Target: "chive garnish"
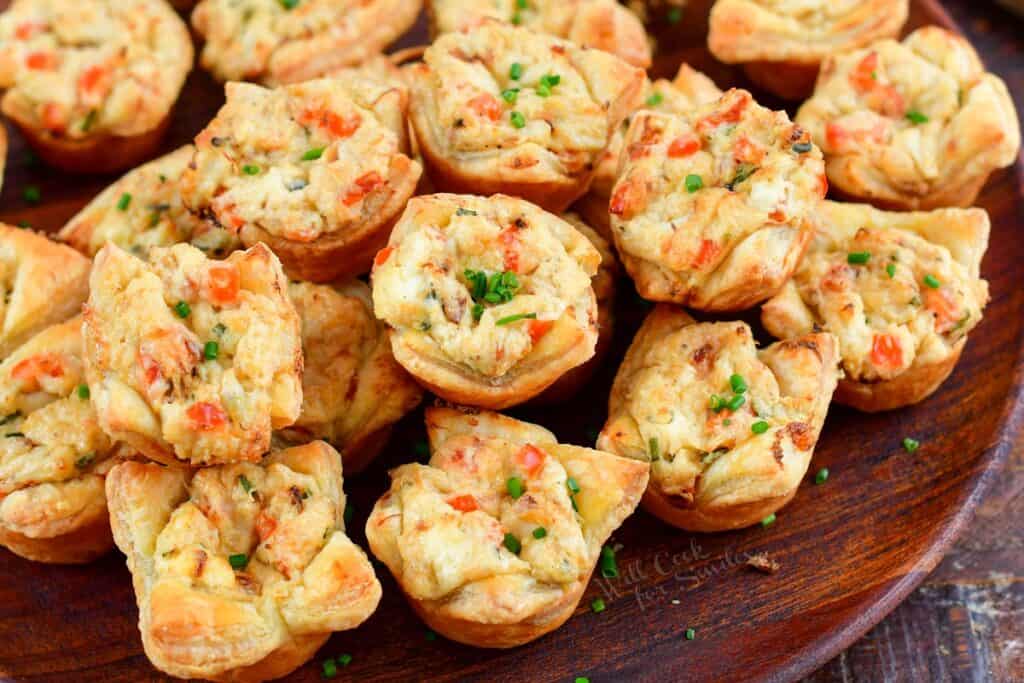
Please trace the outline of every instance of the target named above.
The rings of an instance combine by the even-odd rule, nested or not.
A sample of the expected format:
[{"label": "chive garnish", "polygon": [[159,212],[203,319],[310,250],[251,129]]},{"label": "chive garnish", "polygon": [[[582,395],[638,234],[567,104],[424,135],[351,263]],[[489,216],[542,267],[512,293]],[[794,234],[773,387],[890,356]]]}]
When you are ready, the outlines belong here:
[{"label": "chive garnish", "polygon": [[30,204],[38,204],[41,200],[41,192],[38,186],[30,185],[24,189],[22,196],[25,201]]},{"label": "chive garnish", "polygon": [[243,165],[242,170],[246,175],[254,176],[259,174],[261,170],[259,166],[251,164]]},{"label": "chive garnish", "polygon": [[747,390],[747,385],[743,377],[738,374],[732,374],[729,379],[730,385],[734,393],[739,394],[744,394]]},{"label": "chive garnish", "polygon": [[735,412],[736,411],[745,404],[746,399],[743,394],[736,394],[726,403],[726,407],[731,411]]},{"label": "chive garnish", "polygon": [[917,451],[920,445],[920,442],[910,437],[907,437],[902,440],[902,445],[906,452],[911,453],[911,454]]},{"label": "chive garnish", "polygon": [[310,161],[319,159],[322,155],[326,147],[320,147],[318,148],[313,148],[305,152],[302,157],[301,157],[303,161]]},{"label": "chive garnish", "polygon": [[934,289],[938,289],[941,283],[935,276],[931,274],[927,274],[923,279],[924,284],[930,288]]},{"label": "chive garnish", "polygon": [[523,69],[522,65],[517,62],[512,64],[509,71],[509,75],[512,80],[518,80],[521,78]]},{"label": "chive garnish", "polygon": [[510,533],[505,533],[503,544],[511,553],[518,555],[521,550],[521,543],[515,536]]},{"label": "chive garnish", "polygon": [[801,154],[810,152],[813,147],[812,143],[808,142],[800,142],[802,143],[797,143],[792,146],[792,150],[797,153]]},{"label": "chive garnish", "polygon": [[604,578],[617,578],[619,574],[616,558],[615,550],[605,544],[602,548],[599,561],[601,574]]},{"label": "chive garnish", "polygon": [[244,492],[248,494],[252,491],[252,484],[244,474],[239,475],[238,481]]},{"label": "chive garnish", "polygon": [[591,608],[594,613],[598,613],[603,612],[606,608],[606,604],[602,598],[599,597],[594,599],[591,603]]},{"label": "chive garnish", "polygon": [[546,528],[542,527],[538,527],[533,530],[532,535],[535,539],[542,539],[546,537],[547,533]]},{"label": "chive garnish", "polygon": [[685,186],[688,193],[692,194],[703,188],[703,181],[701,176],[696,174],[688,174],[685,179]]},{"label": "chive garnish", "polygon": [[575,477],[569,476],[566,481],[567,487],[572,495],[578,494],[582,490]]},{"label": "chive garnish", "polygon": [[751,426],[752,433],[757,434],[762,434],[768,431],[769,427],[769,422],[761,420],[754,422]]},{"label": "chive garnish", "polygon": [[174,307],[176,314],[181,318],[187,318],[190,314],[191,310],[190,306],[187,302],[183,301],[179,301]]},{"label": "chive garnish", "polygon": [[348,666],[352,662],[353,656],[347,653],[342,653],[344,654],[339,655],[337,659],[338,663],[342,666]]},{"label": "chive garnish", "polygon": [[322,663],[322,675],[326,678],[330,679],[336,677],[337,673],[337,666],[334,660],[329,658]]},{"label": "chive garnish", "polygon": [[209,341],[204,344],[203,354],[205,359],[210,360],[217,360],[219,353],[219,344],[215,341]]},{"label": "chive garnish", "polygon": [[852,252],[848,253],[847,260],[848,264],[855,265],[863,265],[868,263],[871,256],[869,252]]},{"label": "chive garnish", "polygon": [[517,111],[512,111],[510,114],[510,120],[513,126],[518,129],[522,129],[526,126],[526,122],[525,118],[523,114]]},{"label": "chive garnish", "polygon": [[232,568],[236,570],[245,568],[247,566],[249,558],[246,554],[233,554],[229,556],[228,561]]},{"label": "chive garnish", "polygon": [[905,115],[908,121],[916,125],[917,125],[929,122],[929,117],[922,113],[918,111],[914,110],[910,110]]},{"label": "chive garnish", "polygon": [[685,638],[688,640],[694,640],[696,635],[695,629],[691,628],[687,628],[684,633]]},{"label": "chive garnish", "polygon": [[478,216],[478,213],[476,211],[468,209],[461,207],[457,207],[455,215],[458,216]]},{"label": "chive garnish", "polygon": [[712,395],[709,400],[709,406],[711,410],[717,413],[724,409],[726,405],[726,401],[721,397],[717,395]]},{"label": "chive garnish", "polygon": [[522,479],[514,476],[509,478],[506,483],[506,487],[509,495],[514,499],[517,499],[521,497],[525,491],[525,485]]},{"label": "chive garnish", "polygon": [[649,450],[650,456],[652,461],[656,461],[660,459],[660,452],[658,439],[655,437],[651,437],[649,440]]},{"label": "chive garnish", "polygon": [[83,455],[76,459],[75,464],[76,468],[81,469],[85,469],[94,461],[95,457],[95,453],[90,452]]},{"label": "chive garnish", "polygon": [[88,384],[80,384],[77,389],[77,394],[79,398],[85,400],[90,398],[90,390]]},{"label": "chive garnish", "polygon": [[889,263],[886,267],[886,272],[890,279],[894,278],[896,270],[895,264]]},{"label": "chive garnish", "polygon": [[343,513],[343,520],[346,526],[350,524],[354,516],[355,510],[354,505],[350,502],[346,501],[346,504]]},{"label": "chive garnish", "polygon": [[501,95],[505,102],[509,104],[515,104],[517,100],[519,91],[518,87],[513,89],[507,89],[502,91]]},{"label": "chive garnish", "polygon": [[526,319],[536,319],[538,315],[534,312],[529,313],[519,314],[512,315],[498,319],[495,324],[498,326],[502,326]]},{"label": "chive garnish", "polygon": [[773,524],[776,520],[776,513],[771,513],[766,517],[761,520],[761,524],[763,527],[767,527]]},{"label": "chive garnish", "polygon": [[132,195],[129,193],[123,193],[119,199],[116,206],[121,212],[126,211],[129,207],[132,200]]},{"label": "chive garnish", "polygon": [[829,470],[823,467],[816,473],[815,478],[815,483],[819,485],[825,483],[829,476]]},{"label": "chive garnish", "polygon": [[656,106],[662,103],[664,99],[663,94],[655,90],[646,100],[646,105],[651,107]]}]

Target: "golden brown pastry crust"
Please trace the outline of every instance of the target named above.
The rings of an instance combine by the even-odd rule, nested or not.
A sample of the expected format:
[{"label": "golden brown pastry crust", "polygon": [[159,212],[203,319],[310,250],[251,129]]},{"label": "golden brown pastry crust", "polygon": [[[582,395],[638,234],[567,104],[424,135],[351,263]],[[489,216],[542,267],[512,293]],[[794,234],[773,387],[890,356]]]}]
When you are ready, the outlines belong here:
[{"label": "golden brown pastry crust", "polygon": [[796,121],[807,129],[825,154],[828,177],[838,195],[896,210],[924,210],[946,206],[971,207],[989,174],[1016,161],[1021,140],[1019,119],[1003,80],[986,70],[972,46],[961,37],[935,26],[917,30],[900,43],[888,40],[826,59],[814,96],[801,107]]},{"label": "golden brown pastry crust", "polygon": [[212,257],[220,258],[240,247],[239,240],[227,231],[200,220],[183,205],[178,182],[194,155],[194,146],[186,145],[168,154],[132,170],[103,191],[67,222],[57,237],[89,257],[93,256],[109,241],[141,258],[146,258],[151,247],[166,247],[179,242],[189,242]]},{"label": "golden brown pastry crust", "polygon": [[[989,219],[984,209],[946,209],[929,212],[886,212],[864,205],[823,202],[820,212],[823,224],[792,280],[762,308],[762,323],[771,334],[784,339],[819,329],[829,330],[839,337],[844,371],[834,400],[871,413],[917,403],[935,391],[953,369],[962,352],[968,334],[980,321],[988,296],[987,283],[980,278],[980,263],[988,245]],[[856,263],[867,255],[867,263]]]},{"label": "golden brown pastry crust", "polygon": [[104,476],[116,457],[118,448],[101,429],[84,380],[80,315],[67,321],[48,327],[24,343],[0,364],[0,482],[0,543],[24,558],[47,563],[86,563],[106,553],[112,546],[104,489]]},{"label": "golden brown pastry crust", "polygon": [[0,122],[0,188],[2,188],[7,155],[8,147],[8,142],[6,129],[1,120]]},{"label": "golden brown pastry crust", "polygon": [[598,162],[618,125],[639,103],[644,73],[609,54],[596,50],[586,50],[560,39],[488,20],[469,32],[443,35],[425,52],[423,62],[409,67],[411,90],[410,120],[431,181],[439,190],[484,195],[502,193],[527,199],[553,212],[561,212],[587,190]]},{"label": "golden brown pastry crust", "polygon": [[[373,554],[387,565],[415,610],[431,628],[453,640],[480,647],[514,648],[559,627],[575,611],[606,539],[634,510],[647,482],[648,468],[644,463],[585,448],[558,444],[554,436],[543,428],[494,413],[431,407],[425,412],[432,454],[429,466],[409,464],[392,471],[392,489],[379,500],[367,522],[366,533]],[[513,499],[508,480],[518,476],[524,492]]]},{"label": "golden brown pastry crust", "polygon": [[110,243],[98,253],[90,280],[90,298],[85,310],[86,372],[102,428],[112,436],[129,444],[149,458],[168,464],[204,465],[259,460],[270,446],[271,430],[286,427],[298,418],[302,401],[302,358],[299,319],[287,295],[287,282],[276,258],[264,244],[235,252],[222,261],[211,261],[187,243],[152,250],[147,264]]},{"label": "golden brown pastry crust", "polygon": [[[716,101],[721,97],[722,91],[704,74],[683,63],[672,81],[660,79],[652,83],[646,81],[641,107],[646,110],[668,113],[686,113],[701,105]],[[600,235],[609,241],[613,241],[608,203],[618,174],[618,167],[625,135],[633,118],[631,113],[614,133],[608,148],[600,160],[589,191],[576,203],[575,208]]]},{"label": "golden brown pastry crust", "polygon": [[909,0],[855,0],[842,2],[787,0],[718,0],[711,11],[707,45],[714,56],[725,63],[743,64],[747,74],[758,85],[786,99],[802,100],[812,93],[820,64],[828,56],[865,46],[873,41],[896,37],[908,17]]},{"label": "golden brown pastry crust", "polygon": [[388,234],[415,188],[422,170],[417,162],[407,157],[405,119],[407,92],[399,82],[374,79],[363,72],[349,71],[326,78],[269,90],[252,84],[230,83],[226,86],[227,102],[216,117],[196,139],[196,155],[181,181],[183,202],[203,220],[237,234],[247,247],[263,241],[275,252],[292,278],[324,282],[368,271],[375,253],[385,244]]},{"label": "golden brown pastry crust", "polygon": [[616,280],[621,273],[621,268],[610,243],[595,230],[582,221],[575,213],[565,213],[562,217],[589,240],[601,255],[601,263],[592,283],[597,305],[597,316],[598,336],[593,357],[588,361],[568,371],[553,384],[532,400],[535,405],[543,405],[561,403],[573,397],[593,376],[602,364],[610,348],[614,336],[615,320]]},{"label": "golden brown pastry crust", "polygon": [[386,326],[374,317],[370,288],[360,280],[332,285],[293,282],[289,287],[289,295],[301,319],[304,359],[302,412],[295,423],[278,434],[291,443],[322,439],[332,444],[341,454],[347,472],[351,474],[361,471],[377,456],[387,442],[392,425],[417,406],[422,398],[422,389],[393,358]]},{"label": "golden brown pastry crust", "polygon": [[[651,463],[651,478],[642,503],[646,509],[669,524],[691,531],[709,532],[740,528],[755,524],[784,506],[793,496],[808,467],[838,378],[838,342],[828,333],[809,334],[757,350],[750,328],[743,322],[697,323],[680,309],[660,304],[650,313],[635,338],[616,377],[609,400],[609,418],[597,441],[599,449]],[[721,405],[733,400],[740,401],[738,406]]]},{"label": "golden brown pastry crust", "polygon": [[733,311],[747,308],[775,294],[795,268],[813,232],[816,207],[827,190],[821,153],[801,128],[791,122],[785,112],[774,112],[758,105],[747,91],[732,89],[716,101],[685,114],[671,115],[643,111],[636,115],[627,133],[617,181],[609,206],[614,237],[620,258],[642,297],[655,301],[673,302],[708,311]]},{"label": "golden brown pastry crust", "polygon": [[2,110],[20,129],[28,142],[45,162],[72,172],[104,173],[128,169],[156,153],[169,121],[169,113],[192,66],[193,48],[185,23],[164,3],[158,0],[17,0],[0,18],[0,88],[8,89],[2,100]]},{"label": "golden brown pastry crust", "polygon": [[286,675],[309,659],[333,632],[355,628],[374,612],[382,592],[366,554],[345,536],[341,460],[337,453],[322,441],[269,454],[260,464],[241,464],[190,471],[132,462],[116,466],[106,478],[114,539],[127,557],[139,606],[139,624],[146,655],[157,669],[175,676],[223,681],[260,681]]},{"label": "golden brown pastry crust", "polygon": [[87,296],[90,261],[69,247],[54,242],[35,232],[0,223],[0,287],[3,303],[0,316],[3,322],[0,332],[0,359],[4,358],[36,333],[53,324],[64,321],[78,313]]},{"label": "golden brown pastry crust", "polygon": [[319,78],[337,69],[358,64],[383,50],[411,27],[420,13],[422,0],[305,0],[288,9],[281,0],[251,0],[241,3],[231,0],[201,0],[192,13],[192,25],[206,41],[201,54],[201,65],[221,81],[258,81],[271,85],[294,83]]},{"label": "golden brown pastry crust", "polygon": [[565,39],[584,47],[598,49],[608,52],[637,67],[648,69],[652,59],[650,42],[642,23],[635,14],[613,0],[533,0],[524,9],[517,0],[499,0],[488,5],[477,0],[429,0],[426,4],[432,33],[435,37],[440,34],[468,30],[490,19],[511,23],[531,30]]},{"label": "golden brown pastry crust", "polygon": [[440,194],[413,198],[391,236],[388,246],[378,254],[372,276],[375,314],[388,323],[395,359],[423,385],[449,401],[497,409],[525,402],[544,390],[569,370],[592,358],[598,336],[596,302],[591,280],[598,268],[601,256],[591,243],[568,223],[521,199],[499,195],[488,198]]}]

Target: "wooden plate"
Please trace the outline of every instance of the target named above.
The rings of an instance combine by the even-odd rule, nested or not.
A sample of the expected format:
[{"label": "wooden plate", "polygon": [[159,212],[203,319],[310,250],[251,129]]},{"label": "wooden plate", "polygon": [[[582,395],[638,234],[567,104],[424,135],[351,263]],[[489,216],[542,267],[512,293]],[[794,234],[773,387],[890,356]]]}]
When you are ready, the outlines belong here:
[{"label": "wooden plate", "polygon": [[[982,270],[991,284],[992,300],[956,371],[935,397],[912,409],[872,417],[834,406],[807,478],[794,502],[781,511],[774,526],[707,536],[680,534],[640,511],[616,534],[621,578],[611,581],[595,578],[574,618],[553,634],[513,651],[481,651],[432,638],[404,603],[390,575],[378,564],[385,595],[376,614],[360,629],[335,635],[314,661],[292,676],[299,681],[319,681],[320,659],[350,652],[354,658],[341,677],[367,680],[473,679],[551,681],[588,676],[595,682],[624,679],[710,681],[745,679],[785,680],[798,678],[825,663],[879,621],[923,579],[963,530],[1020,432],[1024,293],[1019,280],[1024,261],[1022,171],[1017,168],[994,176],[979,202],[993,217],[992,243]],[[0,676],[21,680],[121,681],[162,680],[144,658],[136,627],[137,611],[123,558],[117,552],[87,567],[55,567],[33,564],[0,550]],[[28,161],[22,140],[13,134],[7,181],[0,202],[0,219],[54,231],[112,178],[64,176]],[[590,445],[605,416],[605,399],[612,376],[646,307],[630,291],[622,291],[617,346],[601,373],[576,401],[555,409],[515,412],[555,429],[563,440]],[[420,413],[404,421],[386,454],[368,471],[345,485],[357,509],[351,535],[365,547],[362,526],[375,499],[387,488],[387,469],[416,457],[415,444],[424,435]],[[198,70],[190,79],[175,114],[168,149],[186,141],[199,130],[221,104],[220,89]],[[730,70],[714,63],[700,45],[659,59],[659,69],[671,72],[682,56],[724,85],[742,82]],[[914,0],[911,28],[927,23],[953,24],[933,1]],[[782,565],[771,577],[750,571],[743,565],[750,554],[765,551]],[[29,207],[21,197],[29,184],[42,188],[42,204]],[[906,435],[920,440],[921,449],[910,455],[900,445]],[[813,484],[813,473],[827,465],[832,475],[824,485]],[[589,603],[600,595],[609,606],[602,614],[591,613]],[[422,24],[403,44],[424,41]],[[687,628],[695,629],[695,640],[683,637]],[[661,46],[672,43],[663,32]]]}]

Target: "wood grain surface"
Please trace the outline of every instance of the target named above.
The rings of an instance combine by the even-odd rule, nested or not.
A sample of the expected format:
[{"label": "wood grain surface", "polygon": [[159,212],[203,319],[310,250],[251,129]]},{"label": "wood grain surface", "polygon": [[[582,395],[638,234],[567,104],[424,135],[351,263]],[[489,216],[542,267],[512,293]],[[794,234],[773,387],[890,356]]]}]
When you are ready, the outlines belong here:
[{"label": "wood grain surface", "polygon": [[[1020,438],[1024,292],[1020,286],[1024,248],[1020,233],[1024,207],[1021,169],[996,174],[979,200],[993,217],[992,245],[982,267],[993,298],[954,375],[933,398],[911,409],[871,416],[834,406],[807,478],[797,496],[770,527],[703,536],[680,533],[639,511],[616,534],[621,575],[617,580],[594,579],[574,617],[562,629],[534,643],[505,653],[475,650],[431,636],[403,602],[393,580],[378,562],[385,595],[376,614],[360,629],[335,635],[315,660],[291,677],[299,682],[319,680],[319,659],[348,652],[353,658],[340,680],[503,680],[564,681],[587,675],[592,681],[635,680],[666,681],[795,680],[813,673],[812,680],[1024,680],[1021,664],[1021,462],[1015,455],[1015,485],[1001,467]],[[116,552],[85,568],[34,565],[0,550],[0,677],[22,681],[164,681],[145,660],[136,628],[137,612],[123,558]],[[63,176],[33,160],[15,133],[0,201],[0,220],[54,231],[112,178]],[[564,442],[591,444],[604,419],[608,385],[646,307],[623,281],[616,345],[598,376],[574,402],[552,409],[512,411],[553,428]],[[414,459],[424,432],[419,412],[403,422],[385,454],[366,472],[345,482],[356,512],[350,535],[366,547],[361,527],[376,498],[387,488],[387,468]],[[175,113],[167,149],[190,140],[222,103],[220,89],[198,70],[191,76]],[[705,70],[722,86],[742,83],[733,71],[713,62],[698,42],[688,47],[662,31],[658,70],[670,73],[682,58]],[[990,38],[995,24],[979,40],[990,65],[1017,69],[1011,90],[1021,91],[1018,24],[1016,42]],[[910,27],[950,20],[933,0],[915,0]],[[744,565],[750,554],[766,552],[781,565],[773,576],[753,572]],[[922,589],[914,591],[968,526],[976,508],[981,516],[950,558]],[[835,658],[913,592],[911,599],[852,649]],[[43,201],[33,206],[22,198],[26,187],[39,187]],[[921,450],[909,455],[899,445],[906,435],[920,440]],[[978,3],[954,4],[962,21],[971,19]],[[981,640],[979,629],[1006,634],[1001,644]],[[812,475],[823,466],[832,472],[827,483],[815,486]],[[591,614],[588,603],[601,595],[608,610]],[[1012,531],[1015,542],[988,541]],[[403,45],[423,41],[421,33],[408,36]],[[997,480],[995,496],[982,499]]]}]

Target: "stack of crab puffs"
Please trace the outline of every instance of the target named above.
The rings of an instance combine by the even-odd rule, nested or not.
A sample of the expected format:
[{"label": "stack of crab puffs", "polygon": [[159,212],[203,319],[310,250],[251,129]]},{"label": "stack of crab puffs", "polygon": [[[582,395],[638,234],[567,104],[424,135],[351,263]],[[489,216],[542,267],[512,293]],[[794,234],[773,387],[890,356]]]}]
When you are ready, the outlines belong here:
[{"label": "stack of crab puffs", "polygon": [[800,108],[796,121],[806,128],[824,152],[829,180],[842,195],[890,209],[911,210],[972,205],[991,172],[1015,163],[1021,142],[1020,121],[1004,81],[986,70],[974,48],[962,37],[937,27],[925,27],[914,32],[902,42],[883,40],[862,49],[832,56],[824,64],[813,97]]},{"label": "stack of crab puffs", "polygon": [[237,234],[246,246],[264,242],[276,253],[292,278],[324,282],[368,271],[375,253],[384,245],[391,228],[415,189],[421,173],[420,165],[406,155],[406,89],[397,83],[354,72],[344,77],[315,80],[274,89],[243,83],[229,83],[226,88],[227,101],[214,120],[196,137],[196,152],[181,181],[182,202],[203,221]]},{"label": "stack of crab puffs", "polygon": [[776,294],[796,267],[814,231],[816,209],[827,190],[822,155],[806,133],[783,112],[771,111],[757,104],[747,91],[732,89],[716,101],[677,115],[643,111],[636,115],[625,138],[618,179],[609,204],[613,236],[621,259],[642,297],[655,301],[672,302],[710,311],[734,311],[748,308]]},{"label": "stack of crab puffs", "polygon": [[90,278],[90,296],[85,311],[86,374],[101,426],[107,434],[130,445],[149,458],[170,465],[205,465],[259,460],[269,449],[272,429],[288,426],[298,418],[302,401],[302,356],[299,319],[287,295],[287,282],[276,257],[262,243],[220,261],[208,260],[201,251],[185,243],[151,250],[148,264],[110,243],[98,253]]},{"label": "stack of crab puffs", "polygon": [[567,222],[521,199],[499,195],[489,198],[444,194],[414,197],[393,231],[388,246],[377,255],[372,277],[375,314],[389,325],[392,348],[397,361],[430,390],[449,401],[497,410],[526,401],[593,356],[598,336],[596,299],[592,283],[602,256],[588,239]]},{"label": "stack of crab puffs", "polygon": [[717,0],[711,12],[709,25],[708,46],[714,56],[724,63],[742,64],[748,77],[761,87],[786,99],[803,100],[813,91],[820,65],[832,55],[859,48],[877,40],[896,37],[908,18],[909,0],[843,0],[838,2],[826,0]]},{"label": "stack of crab puffs", "polygon": [[116,465],[107,476],[106,488],[114,539],[127,557],[139,608],[139,625],[146,655],[159,670],[178,677],[230,681],[261,681],[286,675],[308,660],[333,632],[357,627],[375,611],[382,590],[366,554],[345,535],[341,461],[336,451],[321,441],[272,453],[256,463],[238,463],[194,470],[133,462]]},{"label": "stack of crab puffs", "polygon": [[430,179],[437,190],[485,195],[503,193],[525,198],[552,212],[562,212],[588,189],[598,163],[620,122],[639,105],[645,72],[603,51],[585,49],[564,40],[499,22],[487,21],[463,33],[449,33],[437,39],[424,53],[423,62],[408,67],[411,90],[410,119]]},{"label": "stack of crab puffs", "polygon": [[431,628],[453,640],[480,647],[514,647],[539,637],[565,623],[578,604],[606,539],[635,510],[648,479],[647,463],[582,447],[559,444],[553,434],[540,427],[494,413],[433,407],[425,413],[432,456],[428,465],[408,464],[393,470],[391,489],[378,501],[367,522],[366,533],[373,554],[387,565],[413,608]]},{"label": "stack of crab puffs", "polygon": [[743,322],[697,323],[680,309],[660,304],[650,313],[635,338],[616,377],[609,400],[609,418],[598,439],[597,448],[650,464],[651,477],[642,502],[648,511],[672,525],[691,531],[709,532],[740,528],[759,522],[791,501],[808,467],[838,378],[839,343],[831,333],[808,333],[758,350],[749,327]]},{"label": "stack of crab puffs", "polygon": [[890,213],[864,205],[824,202],[821,209],[822,225],[793,279],[762,308],[762,322],[769,332],[783,339],[807,334],[813,329],[824,329],[838,336],[844,374],[835,396],[836,401],[866,411],[888,410],[920,402],[933,392],[951,373],[966,343],[968,333],[980,323],[988,297],[988,285],[980,276],[980,263],[988,245],[989,217],[983,209],[942,209],[929,212]]},{"label": "stack of crab puffs", "polygon": [[170,112],[192,67],[193,47],[186,25],[164,0],[15,0],[0,17],[0,89],[6,89],[0,107],[44,161],[65,170],[88,173],[109,172],[130,168],[152,155],[158,148],[168,124]]},{"label": "stack of crab puffs", "polygon": [[427,7],[433,35],[468,30],[490,19],[508,22],[535,31],[559,37],[581,46],[606,51],[637,67],[646,68],[650,66],[652,58],[650,42],[640,19],[632,12],[613,0],[532,0],[528,3],[521,0],[501,0],[484,4],[476,0],[428,0]]},{"label": "stack of crab puffs", "polygon": [[421,0],[306,0],[292,2],[283,0],[260,0],[256,2],[239,2],[235,0],[200,0],[192,14],[191,24],[205,40],[200,59],[202,66],[222,81],[259,81],[269,85],[295,83],[320,77],[336,69],[357,64],[380,52],[409,29],[418,17],[422,4]]},{"label": "stack of crab puffs", "polygon": [[[684,114],[701,105],[718,100],[723,93],[709,77],[683,63],[673,80],[662,79],[652,82],[646,81],[642,102],[642,109],[663,113]],[[617,177],[619,161],[624,144],[624,139],[633,118],[631,114],[620,125],[613,135],[608,148],[600,160],[589,191],[576,203],[576,208],[590,224],[608,240],[613,240],[610,224],[609,201]]]}]

